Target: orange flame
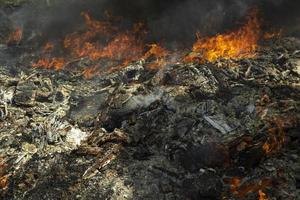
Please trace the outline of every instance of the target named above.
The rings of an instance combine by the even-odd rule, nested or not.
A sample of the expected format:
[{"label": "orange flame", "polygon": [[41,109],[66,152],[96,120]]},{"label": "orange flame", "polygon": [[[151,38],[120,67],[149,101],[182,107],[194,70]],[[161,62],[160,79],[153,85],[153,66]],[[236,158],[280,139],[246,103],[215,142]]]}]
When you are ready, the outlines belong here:
[{"label": "orange flame", "polygon": [[7,189],[9,181],[9,176],[11,175],[7,174],[7,170],[8,166],[5,162],[5,159],[2,157],[0,157],[0,191],[5,192],[6,188]]},{"label": "orange flame", "polygon": [[83,75],[86,79],[90,79],[99,74],[97,72],[97,67],[96,66],[92,66],[94,67],[87,68],[83,71]]},{"label": "orange flame", "polygon": [[262,147],[263,151],[267,154],[269,154],[277,152],[282,148],[285,143],[286,137],[286,129],[292,128],[293,127],[297,127],[298,121],[299,120],[295,117],[277,116],[269,116],[266,110],[274,104],[268,95],[264,95],[257,101],[256,106],[256,111],[258,115],[261,119],[262,120],[266,122],[268,127],[266,134],[267,134],[267,138],[265,142],[263,143]]},{"label": "orange flame", "polygon": [[[136,60],[144,59],[155,58],[152,64],[148,68],[155,68],[162,64],[167,54],[166,50],[158,45],[154,44],[150,45],[149,51],[144,54],[145,46],[143,42],[143,38],[146,33],[143,29],[144,25],[141,23],[135,24],[132,29],[121,32],[109,21],[98,21],[93,19],[86,13],[82,13],[85,20],[86,30],[82,32],[76,32],[66,36],[63,42],[64,48],[70,52],[70,58],[75,59],[86,57],[93,61],[97,61],[104,59],[111,61],[112,65],[108,70],[110,72],[117,70]],[[38,67],[60,69],[64,66],[64,59],[60,58],[45,59],[43,58],[33,64],[33,67]],[[83,71],[84,76],[90,78],[97,73],[95,73],[100,65],[95,65]],[[47,53],[55,48],[52,43],[48,43],[43,47],[43,52]]]},{"label": "orange flame", "polygon": [[54,50],[54,44],[50,42],[47,42],[44,46],[42,50],[44,51],[42,52],[48,53],[46,52],[50,52]]},{"label": "orange flame", "polygon": [[7,40],[7,44],[19,44],[22,39],[23,35],[23,31],[22,28],[18,27],[12,32],[11,32]]},{"label": "orange flame", "polygon": [[241,179],[238,177],[233,177],[233,178],[229,180],[229,183],[231,191],[233,194],[237,194],[238,192],[238,188],[240,187],[241,183]]},{"label": "orange flame", "polygon": [[270,39],[274,38],[278,38],[282,36],[282,30],[278,31],[272,32],[268,32],[264,33],[263,38],[267,40]]},{"label": "orange flame", "polygon": [[243,183],[241,179],[238,177],[234,177],[229,180],[230,190],[233,195],[240,198],[244,198],[249,194],[255,192],[257,192],[266,188],[272,186],[272,179],[268,178],[265,178],[257,182],[248,182]]},{"label": "orange flame", "polygon": [[270,119],[269,120],[269,126],[272,127],[268,129],[268,139],[263,146],[263,149],[267,155],[268,154],[275,152],[276,152],[282,148],[285,143],[286,139],[286,134],[285,130],[292,127],[296,127],[297,125],[297,119],[292,117],[287,117],[289,118],[279,116],[275,116]]},{"label": "orange flame", "polygon": [[226,59],[232,59],[251,58],[255,56],[255,51],[258,46],[257,44],[259,39],[260,33],[260,23],[257,16],[257,12],[253,11],[248,17],[246,24],[236,31],[226,34],[221,34],[214,37],[206,38],[201,38],[198,33],[198,38],[196,42],[193,46],[192,53],[185,58],[185,61],[189,62],[193,62],[198,61],[203,62],[207,61],[212,62],[217,60],[221,58]]},{"label": "orange flame", "polygon": [[65,63],[65,62],[64,58],[52,58],[50,59],[41,59],[37,62],[32,64],[32,67],[36,68],[38,67],[42,67],[46,69],[51,69],[60,70],[64,67]]},{"label": "orange flame", "polygon": [[151,58],[155,58],[154,62],[150,63],[151,64],[147,66],[151,69],[156,69],[164,65],[167,61],[166,60],[167,55],[168,57],[169,52],[165,49],[159,45],[157,44],[152,44],[147,46],[151,47],[150,48],[144,55],[142,58],[143,60],[147,60]]},{"label": "orange flame", "polygon": [[[73,33],[67,36],[64,41],[64,47],[70,51],[72,56],[79,57],[88,57],[93,60],[97,60],[107,58],[114,60],[118,60],[122,62],[129,62],[137,59],[141,54],[143,50],[143,45],[140,39],[135,36],[140,33],[142,26],[139,24],[134,27],[132,31],[127,31],[116,34],[113,33],[118,30],[108,22],[103,22],[94,20],[86,13],[82,13],[85,19],[87,31],[83,33]],[[101,39],[110,40],[106,45],[100,42]],[[112,38],[107,38],[112,36]]]},{"label": "orange flame", "polygon": [[261,190],[258,191],[259,200],[269,200],[269,199],[265,193]]},{"label": "orange flame", "polygon": [[[87,57],[90,62],[91,67],[83,72],[84,76],[90,78],[104,70],[108,73],[119,70],[130,63],[139,60],[146,60],[146,66],[150,69],[157,69],[163,67],[168,63],[179,62],[178,56],[183,52],[170,52],[158,44],[144,45],[144,40],[146,32],[142,23],[135,24],[133,28],[128,30],[120,30],[115,24],[120,22],[119,18],[113,17],[107,15],[108,19],[100,21],[94,19],[86,12],[82,13],[85,23],[85,27],[79,31],[67,35],[63,40],[64,53],[66,53],[65,58],[58,57],[50,58],[51,52],[59,45],[50,43],[45,44],[42,51],[42,59],[33,64],[34,67],[43,67],[48,69],[53,68],[58,70],[64,67],[67,60],[76,60]],[[216,37],[202,38],[198,35],[198,39],[194,45],[191,53],[183,59],[186,62],[203,62],[207,61],[212,62],[221,58],[228,59],[250,58],[255,56],[255,52],[258,46],[258,42],[260,34],[260,24],[257,16],[257,12],[252,12],[248,17],[244,26],[237,30],[230,33],[217,35]],[[99,62],[102,60],[106,62],[103,68]]]},{"label": "orange flame", "polygon": [[267,142],[265,142],[263,146],[263,150],[264,150],[266,154],[270,154],[272,150],[271,145]]}]

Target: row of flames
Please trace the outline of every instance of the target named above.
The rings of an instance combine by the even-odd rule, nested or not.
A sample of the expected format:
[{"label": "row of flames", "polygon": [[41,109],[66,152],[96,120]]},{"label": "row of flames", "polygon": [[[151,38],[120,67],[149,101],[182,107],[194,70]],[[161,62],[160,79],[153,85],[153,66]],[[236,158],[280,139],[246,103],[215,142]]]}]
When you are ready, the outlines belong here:
[{"label": "row of flames", "polygon": [[[147,33],[142,23],[135,24],[131,30],[121,31],[114,24],[118,24],[120,19],[108,16],[107,20],[101,21],[95,20],[87,13],[82,13],[85,23],[85,27],[84,31],[77,31],[66,36],[60,44],[52,42],[47,42],[43,47],[41,51],[41,59],[31,65],[36,68],[38,67],[58,70],[62,69],[69,65],[74,61],[86,58],[99,64],[93,64],[89,67],[84,69],[84,76],[88,78],[92,77],[98,74],[99,70],[102,66],[97,61],[105,60],[112,64],[106,68],[108,72],[120,69],[132,62],[140,60],[144,60],[148,63],[147,67],[151,69],[156,69],[161,67],[168,63],[177,62],[213,62],[219,59],[232,59],[253,58],[258,47],[258,42],[261,36],[260,21],[257,16],[257,11],[252,11],[247,17],[246,23],[237,30],[230,33],[220,34],[213,37],[202,37],[197,33],[197,39],[193,46],[192,50],[188,55],[178,56],[183,54],[170,51],[158,44],[144,44],[144,39]],[[22,29],[19,28],[9,36],[8,43],[19,43],[22,38]],[[62,57],[53,56],[53,54],[61,45],[66,53]],[[271,37],[269,33],[266,37]]]},{"label": "row of flames", "polygon": [[228,180],[224,180],[230,185],[230,190],[232,194],[236,197],[241,198],[239,199],[244,199],[248,194],[252,193],[257,192],[258,196],[258,200],[270,200],[269,197],[262,191],[264,190],[272,185],[272,179],[268,178],[265,178],[257,182],[247,182],[247,181],[243,183],[242,179],[238,177],[234,177]]}]

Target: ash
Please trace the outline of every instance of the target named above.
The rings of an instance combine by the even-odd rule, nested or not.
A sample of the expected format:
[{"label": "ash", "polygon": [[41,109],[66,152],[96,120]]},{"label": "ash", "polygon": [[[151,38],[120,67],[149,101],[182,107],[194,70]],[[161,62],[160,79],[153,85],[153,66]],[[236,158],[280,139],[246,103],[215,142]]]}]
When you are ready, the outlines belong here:
[{"label": "ash", "polygon": [[[92,79],[85,79],[80,72],[66,70],[56,71],[30,68],[27,64],[28,55],[17,61],[19,47],[0,45],[0,198],[7,199],[158,199],[172,200],[177,199],[264,199],[299,199],[300,193],[299,103],[300,95],[300,39],[285,37],[264,42],[254,58],[234,60],[219,60],[202,64],[188,63],[169,64],[159,69],[148,69],[146,60],[134,62],[116,72],[103,74]],[[13,57],[10,51],[14,51],[17,55]]]},{"label": "ash", "polygon": [[[218,199],[222,197],[226,199],[258,199],[258,191],[262,191],[271,198],[284,199],[296,199],[299,194],[299,98],[300,41],[294,38],[284,38],[265,44],[255,59],[250,59],[218,61],[214,63],[202,64],[174,64],[160,70],[147,70],[142,62],[134,63],[117,72],[89,80],[68,71],[51,71],[42,69],[1,67],[0,76],[1,85],[0,94],[1,193],[3,199]],[[231,183],[237,176],[241,182],[236,186]]]}]

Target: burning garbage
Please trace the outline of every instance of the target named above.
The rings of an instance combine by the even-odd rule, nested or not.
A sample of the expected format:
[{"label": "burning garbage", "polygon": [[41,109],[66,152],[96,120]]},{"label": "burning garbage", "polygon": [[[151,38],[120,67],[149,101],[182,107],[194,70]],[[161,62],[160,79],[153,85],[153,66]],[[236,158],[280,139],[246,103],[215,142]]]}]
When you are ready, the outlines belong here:
[{"label": "burning garbage", "polygon": [[[263,5],[257,4],[256,10],[247,2],[229,7],[220,0],[214,0],[212,8],[208,2],[189,0],[183,2],[175,1],[171,4],[163,2],[136,3],[123,1],[116,5],[116,0],[50,2],[27,2],[16,7],[0,6],[11,25],[5,32],[0,28],[0,38],[7,38],[0,43],[0,197],[4,199],[198,199],[243,199],[247,200],[296,199],[299,195],[299,157],[300,40],[281,31],[266,29],[262,15],[266,12]],[[237,25],[233,23],[227,28],[208,34],[208,29],[225,17],[232,16]],[[194,15],[183,19],[180,10],[198,14],[199,24],[193,21]],[[267,5],[275,9],[280,5],[285,6],[283,2],[277,5],[263,0]],[[182,27],[186,27],[192,39],[184,39],[185,34]],[[65,12],[66,7],[70,12],[58,19],[56,13]],[[158,32],[152,25],[163,24]],[[171,31],[164,28],[174,26],[181,27]],[[32,14],[30,9],[35,9],[35,17],[28,17]],[[102,8],[106,8],[101,16],[97,11]],[[244,9],[236,11],[242,4]],[[172,16],[174,10],[179,17]],[[194,26],[200,30],[192,31]],[[143,13],[138,8],[144,8]]]}]

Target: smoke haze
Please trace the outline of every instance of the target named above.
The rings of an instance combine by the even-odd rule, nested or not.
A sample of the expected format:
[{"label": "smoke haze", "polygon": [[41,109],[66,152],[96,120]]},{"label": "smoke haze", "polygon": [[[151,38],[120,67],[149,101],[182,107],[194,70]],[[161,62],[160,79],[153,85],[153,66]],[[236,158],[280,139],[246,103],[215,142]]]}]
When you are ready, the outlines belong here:
[{"label": "smoke haze", "polygon": [[28,37],[35,31],[40,31],[49,39],[62,37],[68,33],[78,29],[83,25],[83,19],[80,15],[81,12],[86,11],[90,13],[94,18],[99,19],[103,18],[105,11],[109,11],[113,16],[123,16],[123,21],[121,26],[128,27],[137,22],[144,22],[148,30],[148,40],[159,41],[174,41],[189,42],[194,41],[197,30],[204,35],[210,35],[229,30],[242,23],[245,16],[250,8],[257,7],[264,21],[265,29],[283,29],[287,34],[294,35],[299,35],[300,31],[300,15],[298,11],[300,8],[300,0],[209,0],[126,0],[45,0],[41,0],[24,6],[10,16],[11,20],[17,25],[23,28]]}]

